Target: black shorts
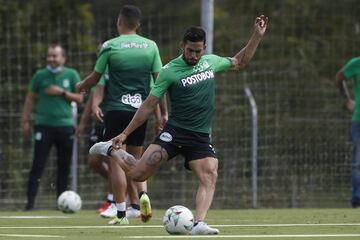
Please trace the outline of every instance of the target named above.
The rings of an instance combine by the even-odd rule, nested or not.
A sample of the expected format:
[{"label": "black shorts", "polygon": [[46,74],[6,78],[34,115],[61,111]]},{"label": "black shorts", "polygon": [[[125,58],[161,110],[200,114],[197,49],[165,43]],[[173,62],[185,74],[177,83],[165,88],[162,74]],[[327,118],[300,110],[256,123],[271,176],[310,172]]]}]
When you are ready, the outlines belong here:
[{"label": "black shorts", "polygon": [[[110,140],[121,133],[128,125],[132,119],[136,112],[122,111],[118,111],[109,111],[105,113],[105,117],[104,121],[105,125],[104,140],[106,141]],[[146,129],[147,121],[128,136],[125,142],[126,145],[135,146],[142,146],[144,142],[145,138]]]},{"label": "black shorts", "polygon": [[100,122],[93,122],[92,125],[91,131],[89,137],[89,148],[91,148],[95,143],[103,141],[104,131],[104,124]]},{"label": "black shorts", "polygon": [[168,152],[169,160],[179,154],[183,155],[185,158],[185,162],[184,164],[185,168],[189,169],[189,161],[200,159],[207,157],[211,157],[216,158],[215,151],[211,143],[209,134],[192,131],[177,127],[167,124],[164,129],[154,141],[153,143],[159,145],[164,148]]}]

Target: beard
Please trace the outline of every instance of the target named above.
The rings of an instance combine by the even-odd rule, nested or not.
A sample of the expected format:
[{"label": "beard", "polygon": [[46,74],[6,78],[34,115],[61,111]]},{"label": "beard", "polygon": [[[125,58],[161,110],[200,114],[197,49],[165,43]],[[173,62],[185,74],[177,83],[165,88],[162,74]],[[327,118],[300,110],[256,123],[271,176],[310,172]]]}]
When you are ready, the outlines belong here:
[{"label": "beard", "polygon": [[185,58],[184,54],[183,53],[182,57],[186,64],[192,66],[194,66],[200,61],[198,60],[189,61],[189,60]]}]

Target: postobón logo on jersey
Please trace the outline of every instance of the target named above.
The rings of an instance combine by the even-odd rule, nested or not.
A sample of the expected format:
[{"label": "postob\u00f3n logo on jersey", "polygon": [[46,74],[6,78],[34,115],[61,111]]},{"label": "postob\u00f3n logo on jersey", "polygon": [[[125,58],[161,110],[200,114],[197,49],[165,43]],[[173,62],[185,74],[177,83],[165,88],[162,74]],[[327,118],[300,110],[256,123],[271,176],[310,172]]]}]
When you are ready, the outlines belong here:
[{"label": "postob\u00f3n logo on jersey", "polygon": [[129,105],[130,105],[135,108],[139,108],[142,103],[142,99],[140,94],[138,93],[137,93],[133,96],[132,96],[129,94],[123,95],[121,99],[122,103]]},{"label": "postob\u00f3n logo on jersey", "polygon": [[160,136],[160,139],[165,142],[171,142],[172,140],[173,139],[171,134],[167,132],[163,132]]},{"label": "postob\u00f3n logo on jersey", "polygon": [[203,72],[194,74],[182,79],[181,80],[182,86],[185,87],[187,86],[196,84],[203,81],[214,78],[214,71],[212,70],[208,70]]}]

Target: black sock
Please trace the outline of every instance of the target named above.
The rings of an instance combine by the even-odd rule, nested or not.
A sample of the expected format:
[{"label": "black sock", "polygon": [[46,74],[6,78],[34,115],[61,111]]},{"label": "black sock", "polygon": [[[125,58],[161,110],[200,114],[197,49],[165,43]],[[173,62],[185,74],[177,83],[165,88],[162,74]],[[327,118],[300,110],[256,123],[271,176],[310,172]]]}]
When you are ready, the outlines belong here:
[{"label": "black sock", "polygon": [[133,209],[140,210],[140,205],[136,204],[130,204]]},{"label": "black sock", "polygon": [[141,191],[139,194],[139,200],[144,193],[147,194],[147,192],[145,191]]},{"label": "black sock", "polygon": [[118,218],[122,218],[126,216],[126,212],[124,211],[117,211],[117,216]]},{"label": "black sock", "polygon": [[195,226],[200,222],[202,222],[202,220],[198,220],[196,221],[195,221],[193,226]]},{"label": "black sock", "polygon": [[113,148],[111,147],[113,146],[110,146],[107,151],[107,156],[111,156],[111,152]]}]

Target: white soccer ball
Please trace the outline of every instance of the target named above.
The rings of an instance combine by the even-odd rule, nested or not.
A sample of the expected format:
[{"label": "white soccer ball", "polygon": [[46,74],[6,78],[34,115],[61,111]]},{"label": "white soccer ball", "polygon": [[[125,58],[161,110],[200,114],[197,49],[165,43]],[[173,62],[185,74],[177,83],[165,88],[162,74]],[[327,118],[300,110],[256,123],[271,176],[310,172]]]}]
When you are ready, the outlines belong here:
[{"label": "white soccer ball", "polygon": [[175,205],[177,206],[170,207],[166,212],[163,218],[163,224],[165,228],[166,231],[170,234],[189,234],[193,227],[194,223],[194,218],[192,213],[189,209],[185,207],[180,205]]},{"label": "white soccer ball", "polygon": [[76,192],[72,191],[64,191],[59,197],[57,201],[58,209],[65,213],[74,213],[80,210],[82,205],[82,202],[80,197]]}]

